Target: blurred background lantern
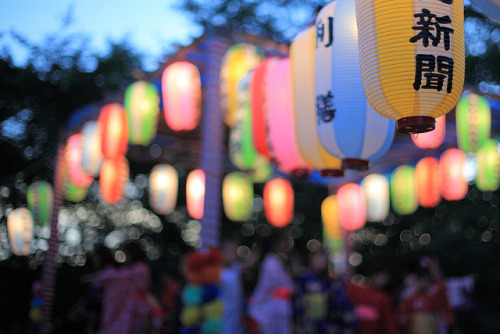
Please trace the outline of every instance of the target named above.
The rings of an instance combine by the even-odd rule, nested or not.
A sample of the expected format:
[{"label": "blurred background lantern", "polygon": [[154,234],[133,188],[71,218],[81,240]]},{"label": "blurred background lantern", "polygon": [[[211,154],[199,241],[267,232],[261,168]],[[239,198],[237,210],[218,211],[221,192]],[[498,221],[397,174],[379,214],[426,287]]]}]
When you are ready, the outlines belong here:
[{"label": "blurred background lantern", "polygon": [[349,231],[357,230],[363,227],[366,222],[366,208],[364,192],[360,185],[353,183],[348,183],[343,185],[338,189],[337,196],[340,224],[344,230]]},{"label": "blurred background lantern", "polygon": [[401,165],[392,172],[390,183],[391,197],[391,201],[393,209],[397,214],[404,215],[408,215],[413,213],[417,210],[418,206],[415,182],[415,175],[413,167],[406,165]]},{"label": "blurred background lantern", "polygon": [[383,222],[389,214],[390,204],[390,198],[389,181],[384,175],[378,174],[370,174],[364,178],[361,184],[365,197],[366,213],[366,220],[372,222]]},{"label": "blurred background lantern", "polygon": [[38,181],[31,184],[28,189],[27,194],[27,205],[33,217],[34,223],[38,226],[46,226],[49,221],[51,215],[53,204],[54,199],[52,185],[45,181]]},{"label": "blurred background lantern", "polygon": [[69,174],[68,167],[66,161],[64,161],[63,172],[63,195],[64,199],[72,202],[77,203],[83,201],[87,195],[89,188],[88,186],[84,187],[80,187],[75,185],[71,180]]},{"label": "blurred background lantern", "polygon": [[315,94],[314,69],[315,27],[310,27],[295,38],[290,47],[290,57],[293,88],[293,106],[295,121],[295,130],[299,152],[304,161],[313,167],[320,170],[323,176],[343,176],[344,172],[341,168],[341,160],[331,155],[323,149],[318,137],[314,113],[316,102]]},{"label": "blurred background lantern", "polygon": [[226,216],[233,221],[246,221],[251,217],[253,210],[252,202],[253,198],[253,186],[251,178],[247,174],[239,172],[232,172],[225,176],[222,187],[223,205]]},{"label": "blurred background lantern", "polygon": [[166,215],[170,213],[174,210],[177,201],[178,189],[178,174],[174,167],[166,164],[161,164],[154,166],[149,177],[149,202],[154,211],[158,214]]},{"label": "blurred background lantern", "polygon": [[498,0],[470,0],[474,7],[479,9],[483,15],[491,20],[495,21],[498,24],[500,24],[500,1]]},{"label": "blurred background lantern", "polygon": [[482,96],[471,93],[463,95],[456,108],[456,119],[457,141],[459,148],[466,153],[473,153],[478,151],[490,137],[491,125],[491,111],[488,101]]},{"label": "blurred background lantern", "polygon": [[256,46],[243,43],[242,43],[231,46],[228,50],[223,59],[220,76],[221,84],[221,93],[222,99],[221,104],[223,112],[223,119],[228,126],[232,126],[234,121],[234,113],[236,112],[237,104],[237,86],[239,82],[247,73],[249,71],[257,67],[261,60],[261,55],[259,54]]},{"label": "blurred background lantern", "polygon": [[163,107],[164,114],[167,125],[174,131],[189,131],[195,129],[200,122],[202,97],[200,72],[196,66],[186,61],[179,61],[168,66],[164,71],[162,77],[162,85]]},{"label": "blurred background lantern", "polygon": [[104,160],[100,173],[99,186],[101,199],[106,203],[112,205],[119,203],[122,199],[124,195],[124,189],[129,179],[129,165],[127,159],[124,157],[119,157],[117,158]]},{"label": "blurred background lantern", "polygon": [[120,156],[124,156],[126,152],[128,143],[128,125],[127,116],[124,108],[120,104],[112,103],[104,106],[101,110],[98,121],[99,123],[99,128],[101,136],[101,149],[104,159],[114,159]]},{"label": "blurred background lantern", "polygon": [[103,159],[101,148],[101,135],[98,126],[98,122],[92,121],[84,124],[81,132],[82,140],[82,167],[84,172],[94,177],[98,176],[99,174]]},{"label": "blurred background lantern", "polygon": [[323,226],[323,243],[329,251],[333,253],[337,253],[343,251],[344,247],[343,236],[343,231],[340,225],[339,209],[336,195],[331,195],[323,200],[321,207],[321,211]]},{"label": "blurred background lantern", "polygon": [[265,215],[270,224],[276,227],[281,228],[286,226],[293,220],[294,202],[294,192],[291,183],[286,179],[278,177],[270,180],[265,184],[263,195]]},{"label": "blurred background lantern", "polygon": [[249,88],[251,97],[252,127],[254,145],[258,153],[269,159],[271,157],[268,139],[267,123],[266,118],[266,114],[265,85],[265,80],[267,68],[269,63],[275,59],[271,58],[267,58],[257,66],[253,72]]},{"label": "blurred background lantern", "polygon": [[195,169],[189,173],[187,178],[186,185],[186,201],[188,213],[192,218],[200,220],[203,216],[204,212],[205,183],[205,174],[203,170],[199,169]]},{"label": "blurred background lantern", "polygon": [[466,160],[466,154],[457,148],[452,148],[445,151],[441,156],[439,162],[440,176],[439,174],[440,184],[440,191],[443,198],[448,201],[457,201],[463,199],[467,194],[469,186],[465,178],[464,171]]},{"label": "blurred background lantern", "polygon": [[440,183],[439,176],[439,165],[437,160],[433,157],[425,157],[420,160],[415,167],[415,183],[417,195],[417,200],[420,206],[428,208],[436,207],[441,200],[441,196],[439,187]]},{"label": "blurred background lantern", "polygon": [[82,165],[82,157],[83,147],[82,138],[81,134],[74,134],[68,138],[66,149],[66,158],[69,175],[70,179],[76,186],[83,187],[88,187],[93,181],[93,177],[84,171]]},{"label": "blurred background lantern", "polygon": [[7,226],[10,243],[12,251],[15,255],[22,256],[26,256],[30,254],[31,250],[30,244],[33,238],[33,219],[31,213],[28,209],[24,208],[18,208],[11,211],[7,218]]},{"label": "blurred background lantern", "polygon": [[252,113],[251,109],[249,88],[252,72],[249,72],[245,77],[240,80],[238,87],[238,107],[235,113],[233,125],[230,130],[228,150],[231,162],[239,169],[244,171],[248,171],[258,183],[266,181],[270,176],[273,171],[266,158],[259,154],[256,150],[254,145],[252,127]]},{"label": "blurred background lantern", "polygon": [[[435,118],[447,113],[457,104],[463,88],[465,65],[464,19],[463,0],[447,1],[421,0],[404,1],[370,0],[356,0],[356,11],[359,36],[359,56],[362,79],[367,98],[374,109],[383,116],[396,120],[398,131],[406,133],[415,133],[431,131],[435,125]],[[440,23],[443,30],[443,38],[431,38],[425,28],[425,23],[433,19]]]},{"label": "blurred background lantern", "polygon": [[354,0],[340,0],[326,5],[320,12],[316,20],[317,42],[315,57],[315,92],[317,131],[321,145],[331,154],[343,160],[343,168],[350,169],[368,169],[368,162],[381,156],[388,150],[393,140],[395,129],[395,122],[377,114],[366,100],[361,78],[358,51],[358,35],[357,31]]},{"label": "blurred background lantern", "polygon": [[266,93],[267,118],[269,133],[269,139],[273,154],[279,168],[286,173],[293,173],[300,176],[308,173],[309,167],[302,158],[299,152],[295,130],[295,119],[293,115],[293,104],[290,60],[287,58],[270,62],[267,69],[265,81]]},{"label": "blurred background lantern", "polygon": [[124,104],[128,120],[129,143],[135,145],[148,145],[156,135],[159,115],[159,97],[157,88],[151,83],[144,81],[138,81],[128,86],[125,92]]},{"label": "blurred background lantern", "polygon": [[414,144],[418,147],[422,149],[434,149],[439,147],[443,142],[445,138],[446,134],[446,117],[447,116],[443,115],[437,118],[436,117],[435,129],[431,131],[424,133],[413,135],[411,137]]},{"label": "blurred background lantern", "polygon": [[482,191],[495,191],[499,189],[500,183],[500,154],[498,148],[498,141],[491,139],[486,141],[482,147],[476,152],[477,168],[477,173],[475,181],[477,188]]}]

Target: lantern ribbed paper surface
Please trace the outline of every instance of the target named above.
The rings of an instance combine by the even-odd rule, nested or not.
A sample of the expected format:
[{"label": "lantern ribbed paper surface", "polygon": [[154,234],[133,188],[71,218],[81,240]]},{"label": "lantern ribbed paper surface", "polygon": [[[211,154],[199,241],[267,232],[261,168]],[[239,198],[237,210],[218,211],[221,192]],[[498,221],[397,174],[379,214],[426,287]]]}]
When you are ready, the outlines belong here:
[{"label": "lantern ribbed paper surface", "polygon": [[232,126],[234,121],[234,114],[237,108],[237,90],[238,82],[246,75],[248,71],[254,69],[261,62],[261,57],[256,47],[250,44],[240,43],[229,48],[223,59],[221,71],[221,91],[222,99],[221,103],[223,112],[223,118],[228,126]]},{"label": "lantern ribbed paper surface", "polygon": [[99,128],[101,135],[101,149],[104,159],[114,159],[125,154],[128,143],[128,122],[125,110],[120,104],[112,103],[104,106],[101,110],[98,121],[99,123]]},{"label": "lantern ribbed paper surface", "polygon": [[320,12],[316,20],[315,86],[315,93],[317,130],[321,144],[332,155],[342,159],[344,167],[350,169],[368,169],[368,162],[381,156],[388,150],[392,142],[395,130],[395,123],[381,116],[374,111],[366,99],[361,78],[358,51],[357,32],[354,0],[339,0],[326,5]]},{"label": "lantern ribbed paper surface", "polygon": [[205,175],[204,171],[200,169],[196,169],[189,173],[187,178],[186,185],[186,201],[188,213],[192,218],[197,219],[202,219],[204,212],[205,183]]},{"label": "lantern ribbed paper surface", "polygon": [[266,116],[265,85],[265,79],[268,63],[275,60],[268,58],[263,61],[259,66],[257,66],[253,73],[250,84],[251,105],[252,115],[252,124],[254,145],[257,151],[266,158],[270,158],[270,150],[268,140],[268,136]]},{"label": "lantern ribbed paper surface", "polygon": [[149,179],[149,189],[150,187],[149,200],[150,204],[154,211],[158,214],[166,215],[170,213],[174,210],[177,201],[178,187],[178,174],[174,167],[166,164],[158,164],[152,170]]},{"label": "lantern ribbed paper surface", "polygon": [[491,121],[491,110],[488,102],[483,96],[471,93],[463,95],[456,108],[456,126],[458,147],[463,151],[467,153],[478,151],[490,137]]},{"label": "lantern ribbed paper surface", "polygon": [[500,24],[500,0],[471,0],[470,2],[481,11],[482,14],[488,18]]},{"label": "lantern ribbed paper surface", "polygon": [[437,160],[432,157],[425,157],[418,162],[415,168],[415,181],[417,196],[417,200],[420,206],[430,208],[437,206],[441,200],[441,196],[439,188],[440,181],[439,178],[439,165]]},{"label": "lantern ribbed paper surface", "polygon": [[166,122],[169,127],[175,131],[187,131],[192,130],[198,126],[201,116],[201,104],[202,96],[200,72],[196,66],[188,62],[180,61],[170,65],[164,70],[162,78],[163,109]]},{"label": "lantern ribbed paper surface", "polygon": [[357,230],[363,227],[366,222],[366,208],[364,192],[360,185],[353,183],[347,183],[340,187],[337,193],[337,198],[339,209],[340,224],[344,230],[349,231]]},{"label": "lantern ribbed paper surface", "polygon": [[342,231],[340,224],[340,220],[338,203],[336,195],[331,195],[323,200],[321,207],[321,212],[323,224],[323,229],[326,236],[328,240],[338,240],[343,238]]},{"label": "lantern ribbed paper surface", "polygon": [[315,107],[314,71],[315,27],[310,27],[295,38],[290,47],[290,60],[292,68],[293,95],[295,124],[295,128],[298,146],[300,155],[308,164],[317,169],[322,170],[322,175],[339,176],[343,176],[343,170],[341,170],[341,160],[331,155],[323,149],[318,137],[316,126],[316,118],[314,113]]},{"label": "lantern ribbed paper surface", "polygon": [[[265,158],[258,153],[254,146],[252,126],[252,115],[249,88],[251,77],[251,72],[240,80],[238,87],[238,106],[234,118],[234,123],[230,130],[229,143],[229,153],[232,163],[241,170],[248,171],[254,176],[260,177],[265,179],[255,179],[255,182],[263,182],[269,178],[272,170],[270,166],[265,167],[265,162],[269,164]],[[256,173],[257,168],[268,173]]]},{"label": "lantern ribbed paper surface", "polygon": [[382,115],[397,121],[398,131],[408,133],[428,132],[434,128],[434,119],[449,112],[459,100],[463,87],[465,64],[463,1],[417,0],[406,1],[394,0],[356,0],[356,12],[359,35],[359,57],[362,77],[367,99],[376,111]]},{"label": "lantern ribbed paper surface", "polygon": [[144,81],[138,81],[128,86],[125,92],[124,104],[128,119],[129,133],[129,143],[139,145],[148,145],[156,135],[159,112],[159,97],[157,88],[151,83]]},{"label": "lantern ribbed paper surface", "polygon": [[28,209],[24,208],[18,208],[11,211],[7,218],[7,226],[10,243],[12,251],[15,255],[22,256],[26,256],[30,254],[31,250],[30,243],[33,237],[33,219],[31,213]]},{"label": "lantern ribbed paper surface", "polygon": [[28,209],[31,211],[35,224],[39,226],[46,226],[50,218],[51,213],[54,199],[52,185],[45,181],[39,181],[30,185],[27,192],[27,201]]},{"label": "lantern ribbed paper surface", "polygon": [[122,199],[124,195],[124,189],[129,179],[129,165],[127,159],[124,157],[117,157],[119,158],[106,160],[103,163],[100,173],[99,186],[101,199],[106,203],[113,205],[119,203]]},{"label": "lantern ribbed paper surface", "polygon": [[93,181],[93,177],[84,171],[82,165],[82,157],[83,147],[82,138],[81,134],[75,134],[68,138],[66,149],[66,157],[69,174],[69,176],[74,184],[79,187],[88,187]]},{"label": "lantern ribbed paper surface", "polygon": [[476,154],[477,166],[477,173],[475,181],[478,189],[482,191],[495,191],[499,189],[500,183],[500,154],[498,150],[498,142],[494,138],[486,141]]},{"label": "lantern ribbed paper surface", "polygon": [[290,60],[287,58],[286,58],[269,63],[265,78],[266,94],[267,116],[269,136],[273,154],[280,169],[288,173],[306,170],[310,168],[302,158],[299,152],[295,130],[295,119],[293,115],[293,104],[291,74]]},{"label": "lantern ribbed paper surface", "polygon": [[408,215],[413,213],[417,210],[418,206],[415,182],[415,175],[413,166],[403,165],[394,170],[391,176],[390,185],[392,206],[395,212],[401,215]]},{"label": "lantern ribbed paper surface", "polygon": [[446,116],[442,115],[436,119],[435,128],[434,130],[424,133],[417,134],[412,136],[412,140],[414,144],[418,147],[422,149],[434,149],[440,146],[443,142],[445,138],[446,134]]},{"label": "lantern ribbed paper surface", "polygon": [[82,167],[84,172],[94,177],[98,176],[103,159],[101,148],[101,135],[98,126],[97,122],[92,121],[84,124],[81,134],[82,136]]},{"label": "lantern ribbed paper surface", "polygon": [[232,172],[225,176],[222,187],[223,205],[226,216],[233,221],[245,221],[251,217],[253,210],[252,202],[253,198],[253,186],[251,178],[247,174],[239,172]]},{"label": "lantern ribbed paper surface", "polygon": [[287,226],[293,218],[294,202],[294,194],[292,186],[290,182],[283,178],[273,178],[265,184],[263,196],[265,215],[270,224],[276,227],[281,228]]},{"label": "lantern ribbed paper surface", "polygon": [[364,178],[361,184],[365,196],[366,206],[366,217],[367,221],[376,222],[383,222],[388,215],[390,207],[390,198],[389,181],[384,175],[378,174],[370,174]]},{"label": "lantern ribbed paper surface", "polygon": [[456,148],[446,150],[441,156],[439,161],[440,175],[440,191],[443,198],[449,201],[455,201],[463,199],[467,194],[469,186],[464,175],[464,167],[467,159],[465,153]]}]

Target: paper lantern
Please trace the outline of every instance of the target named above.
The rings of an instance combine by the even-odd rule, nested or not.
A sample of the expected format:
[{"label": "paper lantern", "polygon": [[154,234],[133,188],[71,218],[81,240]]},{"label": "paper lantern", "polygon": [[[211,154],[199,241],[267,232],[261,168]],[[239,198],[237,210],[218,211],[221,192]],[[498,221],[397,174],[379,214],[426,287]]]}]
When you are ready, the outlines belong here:
[{"label": "paper lantern", "polygon": [[129,165],[127,159],[124,157],[119,157],[115,159],[108,159],[103,162],[100,173],[99,186],[101,199],[106,203],[112,205],[119,203],[122,199],[124,195],[124,189],[129,179]]},{"label": "paper lantern", "polygon": [[309,167],[300,155],[295,130],[295,119],[293,115],[293,104],[290,61],[287,57],[280,60],[276,60],[268,64],[265,81],[267,114],[267,118],[270,144],[272,148],[273,155],[280,169],[285,172],[299,174],[306,174]]},{"label": "paper lantern", "polygon": [[151,83],[144,81],[138,81],[128,86],[125,92],[124,104],[128,120],[129,131],[129,143],[139,145],[148,145],[156,135],[159,113],[159,97],[157,88]]},{"label": "paper lantern", "polygon": [[441,196],[439,188],[440,183],[439,176],[439,165],[437,159],[430,157],[425,157],[420,160],[415,167],[414,174],[415,172],[415,183],[417,196],[417,200],[420,206],[428,208],[436,207],[441,200]]},{"label": "paper lantern", "polygon": [[394,170],[391,176],[390,185],[392,206],[395,212],[401,215],[408,215],[414,213],[418,207],[415,180],[415,173],[413,167],[406,165],[402,165]]},{"label": "paper lantern", "polygon": [[65,159],[63,167],[63,195],[64,199],[72,202],[76,203],[80,202],[84,200],[88,192],[89,188],[88,186],[84,187],[80,187],[75,185],[71,180],[69,176],[68,165]]},{"label": "paper lantern", "polygon": [[202,96],[200,72],[196,66],[186,61],[179,61],[168,66],[164,71],[162,77],[163,110],[167,125],[174,131],[189,131],[194,129],[198,126],[201,116],[201,106]]},{"label": "paper lantern", "polygon": [[352,183],[347,183],[340,187],[337,193],[337,198],[339,209],[340,224],[344,230],[349,231],[357,230],[363,227],[366,222],[366,206],[364,193],[362,188],[358,184]]},{"label": "paper lantern", "polygon": [[340,225],[339,208],[338,203],[336,195],[331,195],[323,200],[321,207],[321,212],[324,230],[328,239],[333,240],[343,239],[342,230]]},{"label": "paper lantern", "polygon": [[50,219],[51,214],[54,200],[52,185],[45,181],[39,181],[30,185],[27,192],[27,204],[30,211],[33,217],[35,224],[39,226],[46,226]]},{"label": "paper lantern", "polygon": [[383,222],[389,214],[390,204],[390,198],[389,181],[384,175],[378,174],[370,174],[364,178],[361,184],[365,197],[366,213],[366,217],[367,221],[376,222]]},{"label": "paper lantern", "polygon": [[290,58],[292,73],[294,111],[296,136],[300,155],[310,166],[320,170],[323,176],[343,176],[344,172],[341,168],[341,160],[331,155],[323,149],[318,137],[316,126],[316,119],[312,111],[315,109],[314,69],[315,27],[311,27],[294,38],[290,48]]},{"label": "paper lantern", "polygon": [[464,95],[457,105],[456,110],[456,121],[457,139],[458,147],[463,151],[467,153],[473,153],[478,151],[490,137],[491,121],[491,111],[488,101],[483,97],[479,95],[470,93]]},{"label": "paper lantern", "polygon": [[221,96],[222,98],[221,105],[223,112],[223,119],[228,126],[232,126],[234,121],[234,114],[237,108],[237,90],[238,82],[246,75],[248,71],[253,69],[261,62],[261,57],[254,45],[240,43],[229,48],[223,59],[222,64],[220,77],[221,83]]},{"label": "paper lantern", "polygon": [[99,123],[99,128],[101,136],[101,149],[104,159],[114,159],[120,156],[124,156],[126,152],[128,141],[128,125],[127,116],[124,108],[120,104],[112,103],[104,106],[101,110],[98,121]]},{"label": "paper lantern", "polygon": [[28,209],[24,208],[17,208],[9,213],[7,220],[7,226],[10,243],[12,251],[15,255],[22,256],[26,256],[30,254],[31,250],[30,244],[33,238],[33,219],[31,213]]},{"label": "paper lantern", "polygon": [[240,80],[238,87],[238,107],[234,116],[234,123],[230,130],[229,141],[229,155],[232,162],[235,166],[241,170],[248,171],[253,177],[256,182],[263,182],[270,177],[272,170],[267,159],[257,152],[254,145],[252,127],[252,117],[249,88],[251,77],[251,73]]},{"label": "paper lantern", "polygon": [[500,155],[498,149],[498,141],[491,139],[486,141],[476,154],[477,166],[477,173],[475,181],[477,188],[482,191],[495,191],[499,189],[500,183]]},{"label": "paper lantern", "polygon": [[149,182],[150,193],[149,194],[149,201],[151,206],[156,213],[164,215],[171,213],[174,209],[176,204],[178,191],[178,174],[174,167],[166,164],[159,164],[154,167],[150,173]]},{"label": "paper lantern", "polygon": [[270,180],[265,184],[263,195],[265,215],[270,224],[276,227],[281,228],[287,226],[291,221],[293,217],[294,203],[294,192],[291,183],[286,179],[277,177]]},{"label": "paper lantern", "polygon": [[460,150],[456,148],[446,150],[441,156],[439,163],[440,173],[439,177],[440,181],[440,191],[443,198],[449,201],[455,201],[463,199],[467,194],[469,186],[465,178],[464,172],[467,156]]},{"label": "paper lantern", "polygon": [[267,68],[269,63],[275,59],[271,58],[267,58],[256,67],[251,78],[250,87],[249,87],[251,98],[252,121],[253,137],[254,145],[258,153],[269,159],[271,156],[268,139],[268,132],[267,127],[266,114],[265,85],[265,80]]},{"label": "paper lantern", "polygon": [[396,120],[398,131],[405,133],[418,133],[434,130],[436,118],[449,112],[458,102],[463,88],[465,65],[465,58],[463,0],[413,0],[409,1],[389,0],[356,0],[356,12],[359,37],[359,57],[362,79],[368,101],[377,112],[386,117]]},{"label": "paper lantern", "polygon": [[251,178],[246,174],[239,172],[232,172],[225,176],[222,187],[223,205],[226,216],[233,221],[245,221],[251,217],[253,210],[252,202],[253,198],[253,186]]},{"label": "paper lantern", "polygon": [[361,78],[358,51],[358,36],[356,22],[354,0],[339,0],[326,5],[320,12],[316,20],[315,84],[315,105],[318,137],[326,152],[343,160],[343,167],[349,169],[368,169],[368,162],[381,156],[390,148],[395,132],[395,123],[377,114],[366,100]]},{"label": "paper lantern", "polygon": [[103,159],[101,148],[101,134],[99,130],[97,122],[92,121],[84,124],[81,132],[82,138],[82,167],[84,172],[94,177],[98,176],[99,174]]},{"label": "paper lantern", "polygon": [[88,187],[93,181],[93,177],[84,171],[82,165],[82,154],[83,150],[82,138],[81,134],[75,134],[68,138],[66,149],[66,158],[69,174],[70,179],[76,186],[83,187]]},{"label": "paper lantern", "polygon": [[424,133],[417,134],[412,136],[412,140],[414,144],[418,147],[422,149],[434,149],[440,146],[443,142],[445,138],[446,134],[446,116],[442,115],[436,119],[435,128],[434,130]]},{"label": "paper lantern", "polygon": [[200,169],[196,169],[189,173],[186,184],[186,199],[187,209],[189,214],[192,218],[200,220],[203,216],[204,210],[205,184],[205,175],[204,171]]},{"label": "paper lantern", "polygon": [[471,3],[480,10],[483,15],[499,24],[500,24],[500,1],[498,0],[471,0]]}]

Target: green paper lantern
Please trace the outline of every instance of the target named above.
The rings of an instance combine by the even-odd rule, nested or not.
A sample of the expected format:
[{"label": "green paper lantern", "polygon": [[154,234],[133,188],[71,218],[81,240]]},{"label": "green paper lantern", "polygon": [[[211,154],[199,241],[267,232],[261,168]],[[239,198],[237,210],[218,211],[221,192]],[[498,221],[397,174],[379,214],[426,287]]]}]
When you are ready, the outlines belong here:
[{"label": "green paper lantern", "polygon": [[31,212],[36,225],[41,227],[46,226],[50,219],[51,214],[53,205],[53,190],[51,184],[45,181],[39,181],[30,185],[27,192],[27,202],[28,208]]},{"label": "green paper lantern", "polygon": [[125,93],[125,99],[124,104],[128,120],[129,132],[129,144],[148,145],[156,135],[159,112],[159,97],[157,89],[153,84],[143,81],[138,81],[128,86]]},{"label": "green paper lantern", "polygon": [[222,191],[223,201],[223,205],[226,216],[233,221],[245,221],[251,217],[253,210],[252,201],[254,192],[251,177],[241,172],[234,172],[227,174],[223,181],[223,187]]},{"label": "green paper lantern", "polygon": [[463,151],[467,153],[476,152],[481,148],[490,137],[491,123],[491,111],[488,101],[483,97],[476,94],[470,93],[463,96],[457,105],[456,110],[456,123],[458,147]]},{"label": "green paper lantern", "polygon": [[500,155],[498,149],[498,141],[491,139],[486,141],[476,154],[477,168],[477,172],[475,181],[478,189],[482,191],[496,191],[500,185]]},{"label": "green paper lantern", "polygon": [[395,169],[392,174],[390,183],[391,199],[392,206],[395,212],[401,215],[408,215],[414,213],[418,207],[414,168],[407,165],[402,165]]}]

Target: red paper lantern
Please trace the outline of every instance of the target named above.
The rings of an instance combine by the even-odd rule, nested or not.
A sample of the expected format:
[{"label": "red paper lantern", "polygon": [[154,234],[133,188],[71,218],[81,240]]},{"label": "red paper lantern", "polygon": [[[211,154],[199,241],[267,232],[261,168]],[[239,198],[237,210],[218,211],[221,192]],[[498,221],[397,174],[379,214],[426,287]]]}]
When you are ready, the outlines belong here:
[{"label": "red paper lantern", "polygon": [[463,199],[467,194],[469,186],[464,175],[464,169],[467,159],[465,153],[456,148],[446,150],[441,156],[439,161],[440,179],[440,191],[443,198],[449,201],[455,201]]},{"label": "red paper lantern", "polygon": [[294,201],[294,193],[291,184],[287,179],[281,178],[273,178],[266,183],[263,194],[265,214],[267,219],[271,225],[281,228],[287,226],[291,221],[293,217]]},{"label": "red paper lantern", "polygon": [[129,178],[129,165],[127,159],[120,155],[117,159],[108,159],[103,162],[100,173],[99,185],[101,198],[105,203],[114,205],[122,200],[125,186]]},{"label": "red paper lantern", "polygon": [[81,134],[75,134],[68,138],[66,149],[66,159],[68,168],[71,181],[78,187],[88,187],[93,181],[93,177],[85,172],[82,167],[82,138]]},{"label": "red paper lantern", "polygon": [[439,165],[437,159],[430,157],[425,157],[418,162],[415,168],[415,181],[417,196],[417,200],[420,206],[430,208],[437,206],[441,200],[441,196],[439,188]]},{"label": "red paper lantern", "polygon": [[205,184],[205,175],[204,171],[200,169],[196,169],[189,173],[186,184],[186,202],[187,206],[188,214],[195,219],[202,219],[204,211]]},{"label": "red paper lantern", "polygon": [[416,146],[422,149],[434,149],[440,146],[443,142],[445,138],[446,134],[446,115],[443,115],[437,118],[436,117],[435,129],[429,132],[422,133],[411,136],[413,141]]},{"label": "red paper lantern", "polygon": [[339,210],[340,222],[341,225],[344,230],[349,231],[357,230],[363,227],[366,222],[366,203],[364,193],[362,188],[360,185],[353,183],[347,183],[340,187],[337,193],[337,198]]},{"label": "red paper lantern", "polygon": [[106,159],[114,159],[120,156],[124,156],[128,145],[129,130],[127,117],[125,109],[120,104],[112,103],[104,106],[101,110],[100,115],[98,120],[101,133],[101,146],[103,157]]}]

